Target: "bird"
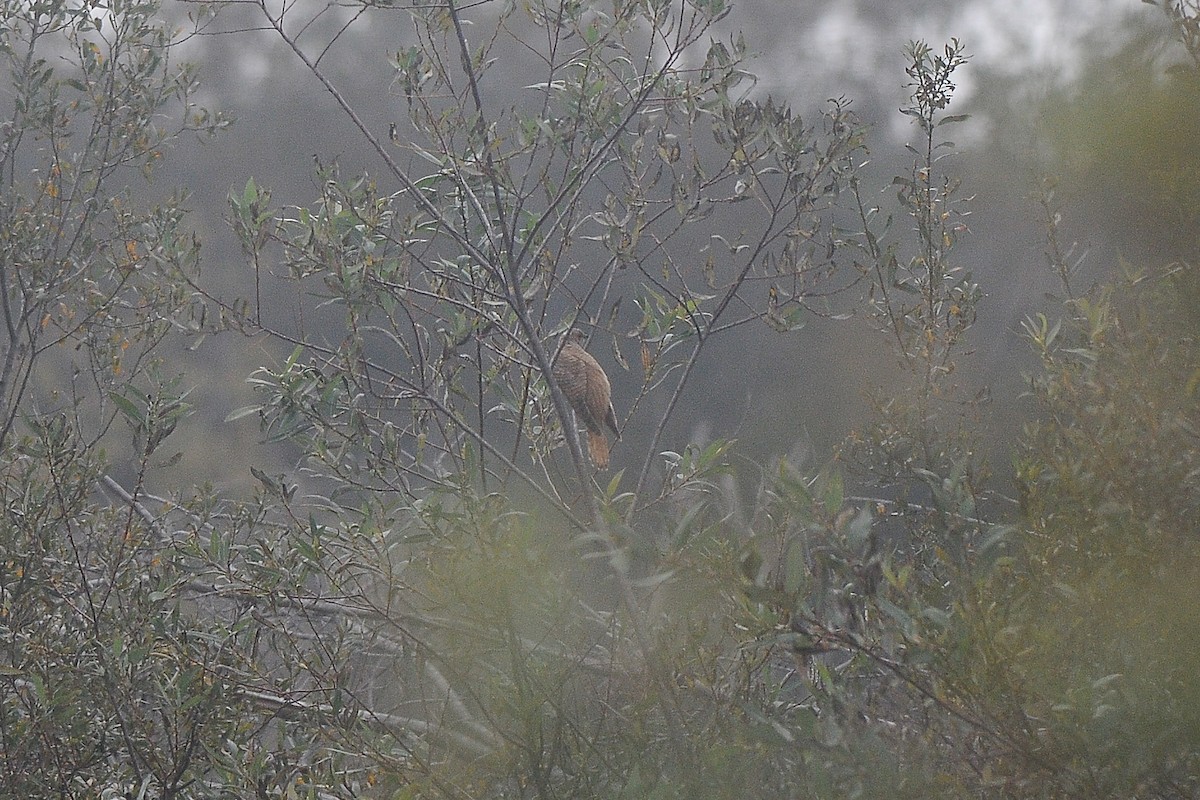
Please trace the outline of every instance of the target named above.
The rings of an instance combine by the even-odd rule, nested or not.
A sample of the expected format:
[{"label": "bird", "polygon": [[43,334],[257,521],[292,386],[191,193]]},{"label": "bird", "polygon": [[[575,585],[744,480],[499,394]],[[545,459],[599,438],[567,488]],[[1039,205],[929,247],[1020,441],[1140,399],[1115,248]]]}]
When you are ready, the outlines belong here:
[{"label": "bird", "polygon": [[605,427],[619,439],[620,433],[611,399],[611,389],[608,377],[596,359],[583,348],[583,332],[577,329],[569,332],[553,366],[553,376],[578,418],[586,428],[589,454],[594,465],[601,470],[609,467],[610,452]]}]

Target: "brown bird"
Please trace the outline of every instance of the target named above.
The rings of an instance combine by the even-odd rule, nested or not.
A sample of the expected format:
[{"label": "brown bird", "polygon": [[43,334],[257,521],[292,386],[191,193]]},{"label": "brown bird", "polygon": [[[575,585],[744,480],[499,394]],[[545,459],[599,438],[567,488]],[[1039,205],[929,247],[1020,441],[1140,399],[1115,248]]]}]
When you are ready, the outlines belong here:
[{"label": "brown bird", "polygon": [[570,332],[554,364],[553,375],[579,420],[586,427],[589,454],[596,467],[606,470],[609,464],[609,446],[604,427],[611,430],[619,440],[620,434],[611,400],[611,390],[608,378],[600,364],[582,346],[583,335],[581,331],[575,330]]}]

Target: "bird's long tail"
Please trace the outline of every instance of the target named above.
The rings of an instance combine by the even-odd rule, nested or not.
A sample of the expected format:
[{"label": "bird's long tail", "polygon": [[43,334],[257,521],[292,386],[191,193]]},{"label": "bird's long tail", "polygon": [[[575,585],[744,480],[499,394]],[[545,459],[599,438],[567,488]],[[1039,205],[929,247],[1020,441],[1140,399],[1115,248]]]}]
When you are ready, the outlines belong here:
[{"label": "bird's long tail", "polygon": [[589,431],[587,435],[589,454],[595,466],[600,469],[607,469],[609,465],[609,444],[605,434],[596,432]]}]

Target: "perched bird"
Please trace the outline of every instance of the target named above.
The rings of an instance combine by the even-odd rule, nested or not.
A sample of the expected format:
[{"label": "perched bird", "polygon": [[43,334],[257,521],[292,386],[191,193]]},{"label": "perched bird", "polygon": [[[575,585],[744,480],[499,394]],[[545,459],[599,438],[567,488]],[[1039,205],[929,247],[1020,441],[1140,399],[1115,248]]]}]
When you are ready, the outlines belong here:
[{"label": "perched bird", "polygon": [[606,470],[609,464],[609,445],[605,431],[606,426],[619,440],[620,434],[611,400],[611,390],[608,378],[600,364],[582,347],[583,335],[581,331],[575,330],[570,332],[554,364],[553,375],[579,420],[586,427],[589,454],[596,467]]}]

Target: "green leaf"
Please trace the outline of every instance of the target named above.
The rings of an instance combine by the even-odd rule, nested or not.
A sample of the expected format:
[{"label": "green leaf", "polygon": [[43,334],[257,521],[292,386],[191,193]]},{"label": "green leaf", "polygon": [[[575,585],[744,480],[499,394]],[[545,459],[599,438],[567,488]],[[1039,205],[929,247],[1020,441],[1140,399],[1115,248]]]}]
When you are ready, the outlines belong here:
[{"label": "green leaf", "polygon": [[784,565],[784,589],[789,595],[799,593],[808,575],[808,565],[805,556],[804,548],[798,539],[793,539],[789,544]]},{"label": "green leaf", "polygon": [[969,119],[971,115],[967,114],[959,114],[957,115],[948,115],[942,118],[937,122],[935,127],[947,124],[953,124],[960,123]]},{"label": "green leaf", "polygon": [[613,475],[606,488],[604,496],[610,500],[615,497],[625,470],[622,469]]},{"label": "green leaf", "polygon": [[881,596],[876,596],[875,601],[882,612],[900,626],[901,630],[906,637],[911,637],[914,630],[914,620],[908,612]]},{"label": "green leaf", "polygon": [[692,524],[704,509],[705,505],[702,503],[695,503],[690,506],[682,515],[676,524],[673,531],[672,540],[676,548],[682,548],[692,536]]},{"label": "green leaf", "polygon": [[738,564],[739,570],[744,578],[751,583],[757,582],[761,568],[763,563],[763,559],[757,548],[751,543],[746,546],[739,559]]},{"label": "green leaf", "polygon": [[252,405],[239,408],[232,411],[224,418],[224,422],[231,422],[260,412],[262,409],[262,405]]},{"label": "green leaf", "polygon": [[259,192],[252,176],[246,182],[242,195],[242,199],[243,207],[248,208],[258,200]]},{"label": "green leaf", "polygon": [[945,629],[950,626],[951,614],[943,609],[937,607],[931,606],[921,610],[921,617],[927,620],[940,629]]},{"label": "green leaf", "polygon": [[129,399],[113,391],[109,391],[109,396],[120,412],[131,422],[138,426],[146,426],[146,418],[143,411]]},{"label": "green leaf", "polygon": [[1010,538],[1016,529],[1011,525],[994,525],[978,547],[978,553],[981,558],[990,560],[999,555],[1009,542]]},{"label": "green leaf", "polygon": [[292,370],[302,354],[304,349],[303,345],[297,345],[285,363],[285,372]]},{"label": "green leaf", "polygon": [[823,500],[826,513],[831,516],[835,515],[842,509],[844,502],[844,490],[843,479],[839,473],[834,473],[831,476],[825,489]]}]

